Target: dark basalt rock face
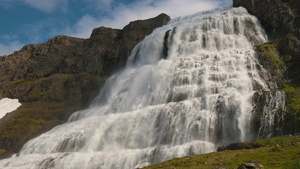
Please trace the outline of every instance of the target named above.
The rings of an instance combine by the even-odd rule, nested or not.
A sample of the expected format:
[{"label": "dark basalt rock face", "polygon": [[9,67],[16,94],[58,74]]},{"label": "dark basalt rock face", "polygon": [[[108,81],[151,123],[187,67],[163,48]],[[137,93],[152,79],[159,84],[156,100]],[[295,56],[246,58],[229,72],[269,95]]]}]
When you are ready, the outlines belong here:
[{"label": "dark basalt rock face", "polygon": [[71,113],[84,108],[88,105],[98,93],[101,87],[109,76],[125,66],[127,58],[135,45],[136,45],[156,28],[165,25],[171,18],[165,14],[160,14],[159,16],[146,20],[134,21],[125,26],[123,30],[102,27],[94,29],[89,39],[83,39],[65,36],[58,36],[42,44],[33,44],[25,46],[20,50],[10,55],[0,57],[0,99],[5,97],[18,99],[23,105],[15,111],[6,115],[4,118],[0,119],[0,158],[9,156],[11,152],[16,152],[30,139],[66,121]]},{"label": "dark basalt rock face", "polygon": [[237,7],[241,6],[247,8],[248,12],[256,16],[260,21],[262,25],[265,29],[271,40],[277,39],[288,34],[294,34],[298,39],[300,36],[300,28],[299,30],[300,22],[300,2],[295,0],[246,0],[248,1],[242,0],[233,0],[233,7]]}]

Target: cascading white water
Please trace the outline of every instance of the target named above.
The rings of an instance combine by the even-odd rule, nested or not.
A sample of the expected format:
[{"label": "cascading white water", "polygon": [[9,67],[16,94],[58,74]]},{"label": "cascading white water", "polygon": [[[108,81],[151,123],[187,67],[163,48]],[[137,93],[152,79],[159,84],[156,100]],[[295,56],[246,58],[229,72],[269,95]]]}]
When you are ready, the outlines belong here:
[{"label": "cascading white water", "polygon": [[266,42],[266,37],[256,18],[248,14],[244,8],[234,8],[228,7],[171,20],[167,25],[156,30],[135,47],[128,60],[127,67],[121,72],[112,76],[107,82],[92,106],[86,110],[74,113],[66,124],[56,127],[50,131],[28,142],[22,149],[19,156],[0,161],[0,168],[63,168],[88,169],[109,168],[136,168],[178,157],[215,151],[218,146],[233,142],[250,140],[258,136],[251,131],[252,97],[256,90],[268,90],[266,83],[261,79],[257,70],[258,62],[255,57],[253,45]]}]

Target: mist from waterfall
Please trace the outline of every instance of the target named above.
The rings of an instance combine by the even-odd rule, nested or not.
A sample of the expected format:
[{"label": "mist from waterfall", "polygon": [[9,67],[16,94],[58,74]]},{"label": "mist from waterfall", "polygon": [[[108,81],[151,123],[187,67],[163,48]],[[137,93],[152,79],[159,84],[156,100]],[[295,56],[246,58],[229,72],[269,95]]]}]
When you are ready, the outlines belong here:
[{"label": "mist from waterfall", "polygon": [[[98,169],[121,168],[128,169],[141,167],[171,159],[177,157],[212,152],[220,146],[239,141],[247,141],[271,134],[273,125],[272,117],[276,112],[278,105],[268,104],[274,107],[265,107],[265,115],[270,120],[262,120],[259,133],[255,133],[251,124],[254,112],[252,99],[255,93],[269,90],[267,83],[261,78],[258,68],[262,71],[264,70],[255,57],[254,45],[265,43],[267,39],[266,35],[255,17],[247,13],[246,9],[226,7],[174,19],[165,26],[157,29],[134,48],[125,69],[109,78],[92,105],[88,109],[74,113],[66,124],[60,125],[25,144],[18,156],[0,161],[0,168],[37,168],[41,169],[46,168]],[[284,97],[279,94],[274,97],[280,100]]]}]

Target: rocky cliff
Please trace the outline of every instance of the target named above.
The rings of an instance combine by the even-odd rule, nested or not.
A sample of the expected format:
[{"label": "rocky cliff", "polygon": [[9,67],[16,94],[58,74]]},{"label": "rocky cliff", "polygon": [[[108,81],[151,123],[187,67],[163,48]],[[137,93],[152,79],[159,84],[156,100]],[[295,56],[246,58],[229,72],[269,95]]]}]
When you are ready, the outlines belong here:
[{"label": "rocky cliff", "polygon": [[271,40],[274,40],[282,37],[288,34],[294,34],[298,39],[300,36],[300,32],[299,28],[300,24],[300,1],[294,0],[260,0],[262,1],[256,0],[233,0],[233,6],[236,7],[241,6],[247,8],[248,12],[256,16],[260,21],[262,25],[265,29]]},{"label": "rocky cliff", "polygon": [[164,14],[160,14],[159,16],[146,20],[133,21],[126,26],[121,30],[102,27],[94,29],[90,38],[85,39],[63,36],[56,37],[43,44],[34,44],[28,45],[10,55],[0,57],[0,99],[6,97],[19,99],[22,104],[20,108],[13,112],[6,115],[0,122],[0,158],[7,156],[12,152],[17,152],[25,142],[41,133],[46,131],[61,123],[65,122],[71,113],[87,106],[98,93],[101,87],[109,76],[123,67],[126,63],[127,58],[134,46],[138,44],[144,37],[152,32],[155,28],[160,27],[169,21],[170,17]]},{"label": "rocky cliff", "polygon": [[269,71],[271,76],[267,78],[273,91],[280,91],[286,94],[286,110],[284,114],[284,122],[281,121],[283,134],[294,134],[300,132],[300,73],[300,17],[300,1],[296,0],[233,0],[233,6],[236,7],[241,6],[246,8],[248,12],[256,16],[260,21],[265,30],[271,42],[256,47],[258,59],[265,69]]}]

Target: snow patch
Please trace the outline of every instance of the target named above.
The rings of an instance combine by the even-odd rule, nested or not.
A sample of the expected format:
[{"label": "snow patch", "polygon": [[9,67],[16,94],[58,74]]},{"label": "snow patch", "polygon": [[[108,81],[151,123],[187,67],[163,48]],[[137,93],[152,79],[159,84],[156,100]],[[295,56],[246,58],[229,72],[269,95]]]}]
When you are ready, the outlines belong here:
[{"label": "snow patch", "polygon": [[4,117],[6,114],[11,112],[15,110],[20,106],[21,106],[21,103],[19,103],[18,99],[14,99],[4,98],[0,100],[0,119]]}]

